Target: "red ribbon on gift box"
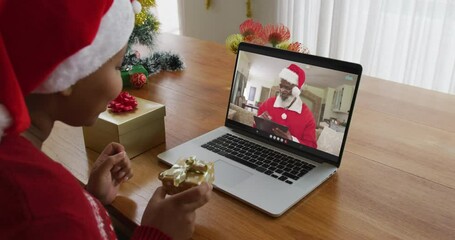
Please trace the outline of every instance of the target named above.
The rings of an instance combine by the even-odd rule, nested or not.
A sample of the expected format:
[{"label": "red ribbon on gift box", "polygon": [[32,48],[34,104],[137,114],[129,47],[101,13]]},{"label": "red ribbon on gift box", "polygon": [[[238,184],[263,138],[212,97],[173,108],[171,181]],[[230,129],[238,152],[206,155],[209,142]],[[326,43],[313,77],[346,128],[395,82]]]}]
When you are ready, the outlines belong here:
[{"label": "red ribbon on gift box", "polygon": [[137,106],[137,102],[134,96],[130,95],[128,92],[122,91],[117,98],[113,100],[108,104],[108,108],[114,113],[127,112],[134,110]]}]

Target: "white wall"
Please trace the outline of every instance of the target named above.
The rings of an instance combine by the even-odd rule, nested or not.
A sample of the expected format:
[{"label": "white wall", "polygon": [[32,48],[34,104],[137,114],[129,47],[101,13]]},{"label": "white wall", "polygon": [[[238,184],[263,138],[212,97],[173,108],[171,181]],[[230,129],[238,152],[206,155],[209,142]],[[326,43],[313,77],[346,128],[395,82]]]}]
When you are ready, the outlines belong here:
[{"label": "white wall", "polygon": [[326,94],[326,89],[324,89],[317,87],[311,86],[307,84],[306,83],[303,87],[303,90],[307,90],[319,97],[320,97],[322,101],[321,103],[324,103],[326,98],[327,92]]},{"label": "white wall", "polygon": [[[239,33],[239,25],[247,19],[246,14],[246,0],[211,0],[211,7],[208,9],[205,8],[205,0],[178,0],[178,6],[180,27],[180,31],[182,35],[218,42],[224,44],[226,37],[232,34]],[[252,18],[256,21],[258,21],[264,24],[277,24],[277,14],[278,0],[251,0]]]},{"label": "white wall", "polygon": [[275,85],[276,85],[276,81],[272,79],[266,79],[250,74],[247,84],[245,93],[244,94],[245,98],[248,99],[250,88],[251,87],[256,87],[255,97],[254,102],[260,101],[261,91],[263,86],[264,87],[270,88]]},{"label": "white wall", "polygon": [[239,56],[238,55],[239,60],[237,64],[237,68],[236,70],[241,72],[242,73],[247,77],[249,77],[250,67],[250,61],[245,53],[241,52]]}]

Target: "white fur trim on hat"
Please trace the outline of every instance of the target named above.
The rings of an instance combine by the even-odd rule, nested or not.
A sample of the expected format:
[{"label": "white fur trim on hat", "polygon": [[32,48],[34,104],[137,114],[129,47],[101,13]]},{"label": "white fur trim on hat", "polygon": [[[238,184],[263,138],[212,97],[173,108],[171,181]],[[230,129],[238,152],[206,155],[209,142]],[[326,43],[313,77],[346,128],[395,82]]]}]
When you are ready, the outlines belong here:
[{"label": "white fur trim on hat", "polygon": [[289,68],[284,68],[279,74],[279,76],[280,78],[285,80],[292,84],[298,85],[298,75],[294,72],[288,69]]},{"label": "white fur trim on hat", "polygon": [[3,135],[5,129],[9,127],[11,122],[11,118],[8,111],[4,106],[3,104],[0,104],[0,142]]},{"label": "white fur trim on hat", "polygon": [[75,54],[69,57],[56,68],[45,82],[34,91],[37,93],[51,93],[61,91],[71,86],[81,79],[89,75],[97,70],[106,62],[125,46],[133,30],[135,17],[130,0],[114,0],[112,5],[103,17],[100,23],[98,31],[92,44],[80,50]]}]

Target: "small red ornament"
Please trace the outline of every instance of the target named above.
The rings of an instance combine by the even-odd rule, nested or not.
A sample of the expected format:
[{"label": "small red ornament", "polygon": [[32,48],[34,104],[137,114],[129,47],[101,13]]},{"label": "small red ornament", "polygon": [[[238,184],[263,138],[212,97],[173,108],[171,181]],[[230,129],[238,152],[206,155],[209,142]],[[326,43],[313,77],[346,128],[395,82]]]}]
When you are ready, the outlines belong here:
[{"label": "small red ornament", "polygon": [[136,109],[137,105],[137,102],[134,96],[131,95],[127,92],[121,92],[117,98],[113,100],[108,104],[108,108],[113,112],[115,113],[132,111],[132,110]]},{"label": "small red ornament", "polygon": [[143,87],[146,82],[147,78],[144,73],[135,73],[131,75],[130,80],[131,84],[136,88],[138,89]]}]

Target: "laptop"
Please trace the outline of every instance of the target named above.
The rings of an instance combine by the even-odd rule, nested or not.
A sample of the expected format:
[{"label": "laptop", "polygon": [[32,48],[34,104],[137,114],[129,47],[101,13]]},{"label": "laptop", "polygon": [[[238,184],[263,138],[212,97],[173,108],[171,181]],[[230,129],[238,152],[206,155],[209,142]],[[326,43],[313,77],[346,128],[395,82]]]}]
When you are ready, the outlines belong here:
[{"label": "laptop", "polygon": [[[360,80],[362,69],[361,65],[353,63],[246,43],[240,43],[238,50],[229,99],[226,109],[225,125],[157,155],[160,160],[169,165],[173,165],[180,159],[193,156],[201,160],[214,162],[215,170],[214,187],[273,217],[279,217],[334,174],[340,166]],[[280,98],[279,73],[292,64],[299,66],[305,73],[305,82],[300,95],[301,102],[311,113],[307,117],[313,115],[314,126],[304,131],[310,133],[314,146],[299,140],[298,136],[294,138],[286,138],[257,128],[254,119],[261,110],[262,105],[270,98]],[[289,132],[298,127],[289,125]]]}]

